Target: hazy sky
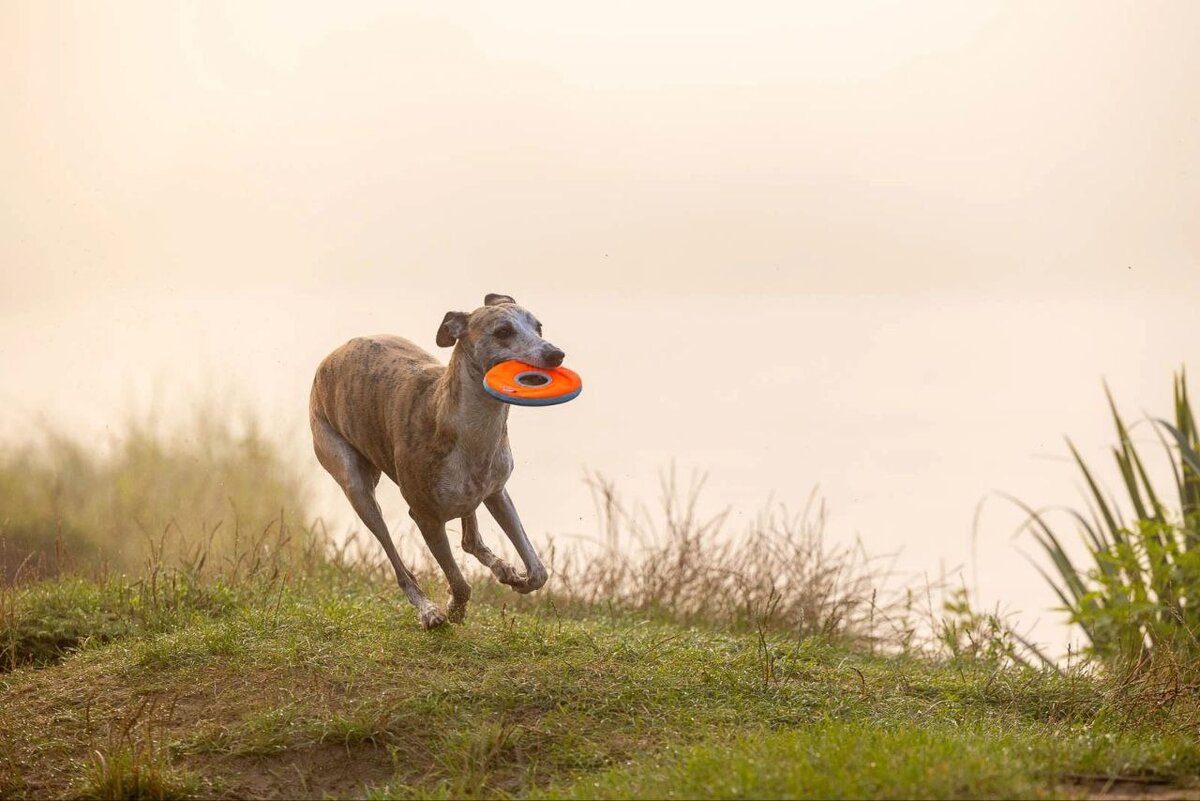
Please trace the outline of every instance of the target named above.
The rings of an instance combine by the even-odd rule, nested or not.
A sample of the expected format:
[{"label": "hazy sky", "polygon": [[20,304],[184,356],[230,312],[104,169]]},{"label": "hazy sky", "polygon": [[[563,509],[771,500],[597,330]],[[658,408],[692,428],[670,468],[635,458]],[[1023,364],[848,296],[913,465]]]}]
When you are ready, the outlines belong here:
[{"label": "hazy sky", "polygon": [[790,292],[976,288],[1173,287],[1200,282],[1200,120],[1194,95],[1200,68],[1200,6],[1194,3],[723,3],[261,4],[153,2],[102,4],[5,3],[0,36],[6,57],[0,83],[7,122],[0,131],[6,306],[74,291],[244,285],[378,285],[380,273],[441,288],[448,272],[465,291],[488,281],[631,290]]},{"label": "hazy sky", "polygon": [[[1200,3],[464,3],[450,4],[52,3],[29,0],[0,7],[0,404],[0,436],[16,436],[41,415],[92,433],[160,388],[180,410],[200,392],[235,389],[300,441],[310,372],[324,354],[351,335],[391,331],[428,345],[445,310],[477,306],[485,292],[508,292],[534,309],[585,381],[585,396],[563,409],[514,413],[515,490],[531,531],[592,532],[582,465],[624,478],[638,495],[670,459],[711,472],[713,502],[755,507],[770,493],[797,506],[818,481],[832,505],[835,540],[902,547],[913,570],[966,560],[974,505],[993,488],[1021,492],[1034,504],[1075,500],[1060,435],[1068,433],[1099,451],[1108,440],[1100,382],[1106,376],[1131,413],[1168,410],[1171,370],[1187,362],[1198,375],[1200,272]],[[988,538],[983,592],[1028,611],[1051,603],[1008,539],[1014,518],[999,512]]]}]

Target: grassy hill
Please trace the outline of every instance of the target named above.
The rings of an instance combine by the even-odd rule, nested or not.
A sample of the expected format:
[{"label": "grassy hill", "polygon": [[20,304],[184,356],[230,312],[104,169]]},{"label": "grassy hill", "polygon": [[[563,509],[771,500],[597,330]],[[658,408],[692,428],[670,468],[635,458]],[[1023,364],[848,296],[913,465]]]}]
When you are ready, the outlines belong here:
[{"label": "grassy hill", "polygon": [[684,626],[648,615],[545,597],[525,600],[477,582],[482,598],[463,625],[425,633],[394,586],[344,566],[322,561],[299,570],[241,562],[208,578],[187,569],[101,579],[62,577],[7,588],[0,611],[4,672],[0,674],[0,796],[9,797],[539,797],[1075,797],[1119,791],[1187,798],[1200,767],[1194,689],[1147,681],[1123,686],[1078,672],[1065,675],[976,660],[873,655],[818,636],[797,639],[744,629]]},{"label": "grassy hill", "polygon": [[[769,509],[735,533],[696,512],[701,481],[682,488],[665,476],[661,520],[621,503],[612,484],[593,475],[603,543],[596,554],[547,552],[556,573],[544,591],[521,597],[479,575],[467,624],[424,633],[371,541],[363,550],[296,525],[311,518],[301,480],[255,424],[224,425],[230,415],[202,411],[192,425],[171,434],[134,421],[106,452],[51,432],[41,444],[0,450],[0,798],[597,797],[1116,797],[1200,798],[1200,668],[1158,648],[1129,663],[1076,660],[1064,671],[1023,662],[1003,621],[975,612],[961,594],[938,609],[928,596],[916,620],[911,591],[890,601],[867,556],[825,543],[819,503],[795,518]],[[442,598],[441,579],[426,588]]]}]

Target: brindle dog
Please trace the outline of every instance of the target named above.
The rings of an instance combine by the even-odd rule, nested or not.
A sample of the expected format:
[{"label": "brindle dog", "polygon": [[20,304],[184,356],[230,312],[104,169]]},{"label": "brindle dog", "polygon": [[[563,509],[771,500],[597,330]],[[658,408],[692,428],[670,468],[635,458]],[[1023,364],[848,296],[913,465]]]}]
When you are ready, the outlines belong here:
[{"label": "brindle dog", "polygon": [[[500,581],[525,594],[544,586],[548,574],[527,536],[505,486],[513,467],[506,426],[509,406],[487,394],[482,387],[483,374],[499,362],[516,359],[547,369],[561,365],[565,353],[542,338],[542,326],[534,316],[507,295],[487,294],[483,306],[470,313],[448,311],[436,334],[437,345],[454,348],[447,367],[409,340],[385,335],[353,339],[330,354],[317,369],[310,397],[310,419],[317,458],[340,485],[360,518],[379,540],[395,570],[398,582],[426,629],[464,620],[471,589],[454,561],[444,524],[457,517],[462,521],[462,548],[488,566]],[[445,613],[429,600],[397,554],[374,494],[382,472],[398,485],[425,540],[449,582],[452,599]],[[513,543],[525,566],[524,574],[489,550],[480,537],[475,511],[482,501]]]}]

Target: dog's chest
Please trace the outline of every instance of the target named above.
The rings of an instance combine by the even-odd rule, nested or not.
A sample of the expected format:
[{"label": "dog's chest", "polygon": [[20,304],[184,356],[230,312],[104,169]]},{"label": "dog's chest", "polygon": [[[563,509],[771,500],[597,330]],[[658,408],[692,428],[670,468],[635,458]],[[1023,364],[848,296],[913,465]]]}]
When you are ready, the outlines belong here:
[{"label": "dog's chest", "polygon": [[451,452],[443,463],[434,491],[437,505],[448,518],[460,517],[476,509],[484,499],[494,494],[503,488],[512,470],[512,458],[508,448],[499,448],[487,459],[457,449]]}]

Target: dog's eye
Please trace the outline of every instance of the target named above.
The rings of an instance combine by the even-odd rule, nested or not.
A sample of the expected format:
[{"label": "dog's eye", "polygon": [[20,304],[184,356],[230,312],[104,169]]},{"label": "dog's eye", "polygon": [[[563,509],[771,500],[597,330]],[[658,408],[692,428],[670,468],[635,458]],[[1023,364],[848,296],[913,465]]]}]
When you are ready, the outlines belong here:
[{"label": "dog's eye", "polygon": [[494,334],[497,338],[504,339],[510,338],[514,333],[514,329],[508,325],[503,325],[494,330]]},{"label": "dog's eye", "polygon": [[537,323],[536,327],[536,331],[539,337],[542,335],[542,325],[541,323]]}]

